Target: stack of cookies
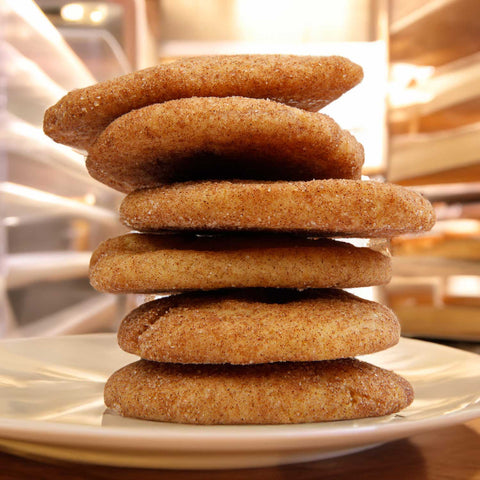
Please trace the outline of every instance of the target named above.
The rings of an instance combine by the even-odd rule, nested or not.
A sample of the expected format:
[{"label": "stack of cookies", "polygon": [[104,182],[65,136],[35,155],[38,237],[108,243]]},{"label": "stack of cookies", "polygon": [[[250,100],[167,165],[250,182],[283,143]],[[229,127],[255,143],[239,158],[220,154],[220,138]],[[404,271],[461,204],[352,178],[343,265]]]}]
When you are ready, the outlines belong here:
[{"label": "stack of cookies", "polygon": [[92,177],[127,194],[120,209],[121,220],[136,232],[105,241],[92,255],[90,274],[91,284],[101,292],[155,294],[168,292],[172,294],[139,306],[124,319],[118,332],[119,347],[142,358],[113,374],[105,386],[105,404],[120,415],[161,421],[200,424],[268,424],[314,422],[388,415],[410,405],[414,394],[408,382],[396,374],[353,358],[385,349],[399,342],[399,321],[387,307],[357,297],[340,289],[386,284],[391,276],[390,258],[382,252],[333,239],[337,237],[383,238],[430,229],[435,221],[431,205],[419,195],[396,185],[359,180],[365,153],[355,138],[318,110],[358,83],[362,77],[361,68],[343,57],[248,56],[194,57],[169,63],[70,93],[45,113],[45,132],[57,141],[88,150],[87,167]]}]

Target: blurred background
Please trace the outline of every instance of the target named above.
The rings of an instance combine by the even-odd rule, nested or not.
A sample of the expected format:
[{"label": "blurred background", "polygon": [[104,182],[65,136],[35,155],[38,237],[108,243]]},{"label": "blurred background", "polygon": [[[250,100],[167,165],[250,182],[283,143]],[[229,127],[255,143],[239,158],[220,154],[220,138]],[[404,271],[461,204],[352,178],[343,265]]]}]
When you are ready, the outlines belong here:
[{"label": "blurred background", "polygon": [[114,330],[121,315],[134,299],[96,293],[89,285],[87,276],[90,254],[101,240],[125,232],[116,215],[122,195],[89,178],[84,167],[84,154],[54,143],[42,133],[43,112],[68,91],[178,57],[208,54],[248,53],[341,54],[364,66],[365,82],[324,110],[365,144],[366,156],[364,174],[418,189],[434,203],[439,221],[431,233],[391,240],[395,276],[389,285],[367,293],[393,308],[401,321],[404,334],[476,347],[480,337],[480,6],[479,0],[198,0],[120,0],[72,2],[57,0],[3,0],[0,4],[0,186],[2,221],[0,228],[0,337],[39,336]]}]

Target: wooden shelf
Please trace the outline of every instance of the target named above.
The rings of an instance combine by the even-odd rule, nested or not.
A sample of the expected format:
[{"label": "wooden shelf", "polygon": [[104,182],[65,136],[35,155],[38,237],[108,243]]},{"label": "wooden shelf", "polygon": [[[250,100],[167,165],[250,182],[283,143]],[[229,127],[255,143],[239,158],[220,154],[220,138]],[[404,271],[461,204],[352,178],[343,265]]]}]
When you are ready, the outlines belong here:
[{"label": "wooden shelf", "polygon": [[429,257],[418,255],[419,256],[401,257],[392,257],[393,276],[418,277],[431,277],[435,276],[446,277],[452,275],[478,275],[480,271],[480,261],[475,261],[464,259],[447,259],[439,257]]},{"label": "wooden shelf", "polygon": [[98,331],[113,330],[119,311],[119,299],[112,295],[100,295],[96,298],[88,299],[66,308],[46,317],[41,318],[34,322],[26,326],[20,327],[10,332],[10,337],[52,336],[61,335],[80,334]]},{"label": "wooden shelf", "polygon": [[[436,70],[432,77],[416,81],[414,85],[406,89],[409,97],[418,100],[400,105],[391,104],[388,116],[391,134],[430,132],[455,128],[474,123],[480,122],[480,52],[452,63],[445,67]],[[392,103],[396,99],[392,97]]]},{"label": "wooden shelf", "polygon": [[440,307],[425,305],[418,305],[416,306],[407,306],[395,307],[394,311],[399,319],[401,326],[403,335],[432,338],[468,341],[480,341],[480,306],[472,306],[448,305]]},{"label": "wooden shelf", "polygon": [[480,178],[480,166],[479,164],[462,167],[447,169],[442,171],[434,172],[423,175],[419,175],[408,178],[404,178],[393,182],[404,186],[415,186],[437,184],[445,183],[446,184],[453,182],[477,182]]},{"label": "wooden shelf", "polygon": [[[468,260],[478,262],[480,261],[480,236],[472,234],[467,234],[463,235],[427,235],[405,239],[392,239],[391,249],[393,257],[405,259],[412,257],[430,258]],[[480,264],[479,262],[479,273],[480,271]]]},{"label": "wooden shelf", "polygon": [[418,184],[449,183],[463,181],[478,181],[480,177],[480,123],[475,125],[449,131],[430,134],[406,135],[391,138],[391,149],[389,166],[387,174],[388,181],[406,184]]},{"label": "wooden shelf", "polygon": [[429,133],[437,131],[446,130],[457,128],[480,122],[480,97],[476,97],[461,103],[420,116],[403,119],[397,119],[394,111],[391,111],[392,115],[389,122],[389,133],[394,136],[413,132]]},{"label": "wooden shelf", "polygon": [[92,252],[83,252],[61,251],[59,252],[39,252],[16,254],[11,254],[6,257],[6,267],[7,271],[6,282],[7,289],[23,287],[30,284],[41,281],[57,281],[75,278],[87,278],[90,259]]},{"label": "wooden shelf", "polygon": [[475,182],[480,180],[480,21],[480,0],[412,0],[405,2],[394,0],[393,5],[390,42],[391,62],[401,62],[436,67],[432,77],[422,80],[416,80],[406,89],[413,101],[407,104],[392,104],[389,112],[390,154],[387,177],[389,181],[405,185],[427,185],[447,183]]},{"label": "wooden shelf", "polygon": [[480,2],[476,0],[431,0],[427,2],[416,2],[410,13],[400,18],[394,18],[390,28],[391,34],[390,45],[391,61],[436,66],[444,65],[458,59],[480,51]]},{"label": "wooden shelf", "polygon": [[2,195],[4,204],[4,211],[7,216],[4,221],[8,218],[15,218],[15,225],[24,223],[39,222],[40,220],[60,216],[78,218],[84,218],[92,222],[96,222],[118,229],[118,214],[111,210],[93,205],[90,205],[81,201],[60,196],[41,190],[8,182],[4,182],[0,186],[0,194]]}]

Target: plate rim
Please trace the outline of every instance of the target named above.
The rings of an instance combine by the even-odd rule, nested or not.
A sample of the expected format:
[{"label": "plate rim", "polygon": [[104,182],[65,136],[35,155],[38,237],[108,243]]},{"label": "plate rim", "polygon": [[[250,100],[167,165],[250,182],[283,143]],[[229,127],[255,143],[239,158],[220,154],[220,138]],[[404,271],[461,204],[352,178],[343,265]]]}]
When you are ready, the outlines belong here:
[{"label": "plate rim", "polygon": [[[352,429],[331,429],[320,431],[314,428],[314,424],[307,424],[313,427],[311,430],[278,432],[274,431],[249,433],[244,435],[234,432],[193,434],[189,432],[162,432],[160,437],[158,431],[119,427],[112,428],[99,426],[76,425],[73,432],[71,425],[44,421],[21,421],[6,419],[0,420],[0,438],[26,441],[45,444],[88,447],[92,445],[92,438],[96,446],[102,446],[102,441],[108,441],[108,448],[125,449],[138,451],[153,450],[175,451],[179,449],[193,451],[207,451],[214,447],[217,451],[283,450],[295,448],[301,449],[325,446],[324,439],[328,435],[328,443],[331,447],[344,445],[347,438],[351,444],[356,444],[359,439],[363,443],[380,443],[462,423],[480,417],[480,404],[478,407],[430,419],[417,420],[406,423],[389,423],[359,427]],[[299,425],[282,425],[282,427],[293,429]],[[378,433],[380,429],[382,434],[379,439]],[[246,429],[250,426],[242,426]]]},{"label": "plate rim", "polygon": [[[354,427],[346,427],[340,422],[334,422],[261,426],[269,429],[258,429],[258,425],[238,425],[216,426],[188,425],[189,430],[177,431],[157,429],[150,430],[133,426],[125,427],[97,425],[86,425],[36,420],[11,419],[0,417],[0,438],[34,442],[45,444],[87,447],[94,445],[100,446],[107,441],[107,448],[128,449],[134,451],[154,450],[173,451],[180,448],[184,451],[208,451],[212,449],[225,452],[233,451],[305,449],[326,446],[325,439],[331,447],[344,446],[347,439],[350,444],[377,443],[401,438],[435,429],[469,421],[480,416],[480,395],[478,400],[461,410],[456,410],[443,415],[424,419],[383,423],[362,425],[362,421],[368,422],[372,419],[357,419]],[[0,340],[0,347],[14,343],[37,341],[74,341],[80,337],[85,340],[89,338],[112,338],[115,333],[96,333],[53,337],[37,337]],[[402,337],[401,342],[405,344],[428,344],[429,348],[454,351],[457,355],[480,362],[479,355],[428,341]]]}]

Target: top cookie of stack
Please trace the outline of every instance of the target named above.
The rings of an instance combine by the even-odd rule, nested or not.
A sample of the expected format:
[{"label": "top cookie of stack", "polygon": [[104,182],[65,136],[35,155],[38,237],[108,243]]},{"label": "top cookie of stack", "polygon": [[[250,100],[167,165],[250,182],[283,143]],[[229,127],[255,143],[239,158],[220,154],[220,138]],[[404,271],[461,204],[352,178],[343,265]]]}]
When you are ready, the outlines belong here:
[{"label": "top cookie of stack", "polygon": [[[100,291],[145,293],[236,288],[315,289],[308,293],[274,295],[252,290],[239,293],[223,290],[207,295],[185,293],[172,300],[160,300],[144,305],[125,318],[118,335],[121,347],[146,359],[112,376],[105,389],[106,404],[126,416],[193,423],[284,423],[329,420],[388,414],[407,406],[413,399],[410,385],[390,372],[341,359],[384,349],[398,342],[398,322],[386,307],[319,288],[344,288],[385,284],[390,278],[390,258],[377,251],[319,237],[383,237],[429,229],[434,223],[432,206],[418,194],[394,185],[360,180],[364,154],[362,145],[327,116],[315,112],[357,84],[363,77],[361,68],[343,57],[245,56],[191,58],[152,68],[68,94],[46,112],[44,129],[54,140],[88,150],[87,167],[92,177],[128,195],[121,205],[121,220],[139,232],[112,239],[99,246],[91,259],[91,284]],[[210,369],[170,367],[170,363],[262,364],[272,362],[287,362],[276,367]],[[270,337],[280,316],[288,333],[281,343]],[[344,334],[351,315],[357,317],[348,339]],[[328,398],[329,410],[316,407]],[[206,389],[201,376],[212,377]],[[182,395],[176,398],[180,378]],[[287,412],[277,406],[289,404]]]},{"label": "top cookie of stack", "polygon": [[361,67],[342,57],[313,57],[281,55],[234,55],[188,58],[146,69],[86,88],[72,91],[45,112],[44,132],[59,143],[87,150],[94,142],[97,136],[116,118],[135,109],[171,100],[194,97],[220,97],[237,96],[272,100],[309,111],[317,111],[346,92],[362,80],[363,74]]}]

